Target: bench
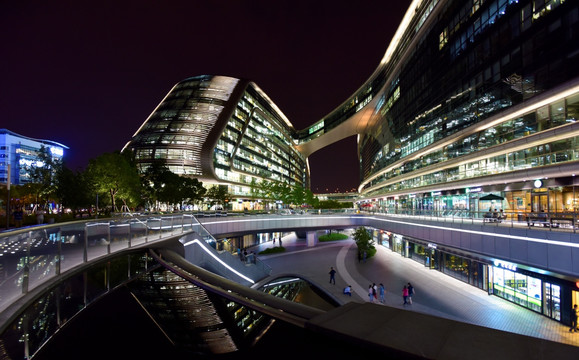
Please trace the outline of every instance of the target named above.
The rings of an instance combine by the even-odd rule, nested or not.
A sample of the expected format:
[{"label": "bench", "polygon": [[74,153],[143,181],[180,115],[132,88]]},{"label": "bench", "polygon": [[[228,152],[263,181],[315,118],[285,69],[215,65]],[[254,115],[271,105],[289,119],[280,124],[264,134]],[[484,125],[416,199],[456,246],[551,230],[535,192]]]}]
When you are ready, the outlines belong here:
[{"label": "bench", "polygon": [[536,224],[541,225],[544,227],[558,228],[560,225],[560,223],[556,221],[554,223],[553,220],[569,220],[571,219],[554,217],[549,218],[546,214],[540,214],[538,215],[532,215],[527,217],[527,225],[529,226],[533,226]]}]

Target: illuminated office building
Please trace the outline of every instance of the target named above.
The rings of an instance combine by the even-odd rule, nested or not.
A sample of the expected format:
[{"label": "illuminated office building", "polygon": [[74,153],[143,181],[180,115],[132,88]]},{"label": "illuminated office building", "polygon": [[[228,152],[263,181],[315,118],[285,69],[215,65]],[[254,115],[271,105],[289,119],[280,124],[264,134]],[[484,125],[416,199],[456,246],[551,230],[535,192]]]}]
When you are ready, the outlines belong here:
[{"label": "illuminated office building", "polygon": [[28,169],[35,166],[43,166],[39,159],[39,154],[42,147],[46,147],[55,161],[62,161],[65,151],[68,147],[53,141],[47,140],[35,139],[17,134],[6,129],[0,129],[0,183],[7,184],[8,180],[8,169],[10,166],[10,185],[23,185],[31,182],[30,176]]},{"label": "illuminated office building", "polygon": [[[575,231],[579,199],[579,85],[579,2],[565,0],[415,0],[411,5],[377,69],[355,94],[317,123],[298,133],[300,151],[307,155],[326,145],[329,139],[337,140],[357,133],[360,170],[359,207],[376,212],[461,217],[472,219],[484,217],[489,208],[503,210],[509,221],[525,227],[527,219],[535,220],[538,213],[546,213],[545,227],[560,226]],[[489,292],[559,321],[567,321],[570,304],[579,303],[579,284],[576,274],[546,272],[525,264],[487,258],[478,254],[467,254],[456,248],[446,248],[418,239],[409,239],[387,232],[375,231],[375,239],[392,250]]]},{"label": "illuminated office building", "polygon": [[367,82],[338,108],[309,128],[299,132],[300,148],[307,155],[323,145],[332,134],[359,134],[358,145],[361,183],[359,187],[361,199],[384,211],[423,210],[469,215],[485,210],[491,205],[478,201],[483,195],[491,193],[504,197],[505,201],[496,205],[514,217],[533,211],[559,212],[579,209],[579,190],[575,176],[579,167],[579,38],[578,2],[560,0],[431,0],[413,1],[379,66]]},{"label": "illuminated office building", "polygon": [[141,172],[159,159],[174,173],[199,179],[206,184],[228,185],[229,191],[243,207],[252,207],[251,200],[257,200],[252,194],[251,185],[265,180],[285,183],[292,186],[309,187],[309,172],[306,158],[295,148],[294,129],[288,119],[256,84],[248,81],[222,76],[197,76],[178,82],[138,130],[125,148],[132,148]]},{"label": "illuminated office building", "polygon": [[[176,85],[135,135],[130,144],[143,168],[156,159],[164,159],[173,172],[230,185],[230,193],[246,195],[253,180],[268,179],[308,186],[307,158],[316,151],[349,136],[357,135],[360,178],[358,202],[361,208],[380,212],[478,218],[490,208],[504,211],[508,220],[522,224],[536,214],[546,212],[550,220],[574,229],[579,203],[579,74],[579,2],[567,0],[413,0],[383,58],[370,78],[350,97],[326,116],[305,129],[295,131],[289,122],[255,84],[231,78],[202,76],[188,79]],[[567,321],[569,304],[579,303],[579,283],[576,274],[547,272],[530,266],[462,251],[376,229],[374,235],[377,243],[484,290],[559,321]]]},{"label": "illuminated office building", "polygon": [[[230,184],[230,194],[249,195],[249,185],[255,180],[267,179],[308,187],[307,157],[321,148],[351,135],[357,135],[361,182],[359,186],[360,200],[368,202],[376,209],[386,211],[421,210],[472,216],[493,207],[504,210],[511,217],[525,217],[528,213],[574,211],[579,207],[577,180],[579,140],[579,18],[577,1],[558,0],[414,0],[411,5],[377,69],[358,91],[322,119],[305,129],[295,131],[287,119],[258,87],[250,82],[219,76],[194,77],[177,84],[136,133],[128,146],[134,149],[142,169],[156,159],[164,159],[172,171],[210,182]],[[478,200],[490,192],[504,198],[503,202],[487,203]]]}]

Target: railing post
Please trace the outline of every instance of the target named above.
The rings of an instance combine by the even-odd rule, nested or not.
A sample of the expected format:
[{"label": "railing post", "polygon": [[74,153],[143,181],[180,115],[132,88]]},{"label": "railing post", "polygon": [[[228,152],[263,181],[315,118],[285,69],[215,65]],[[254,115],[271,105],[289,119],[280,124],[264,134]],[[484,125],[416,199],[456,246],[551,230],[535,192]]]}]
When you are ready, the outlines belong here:
[{"label": "railing post", "polygon": [[110,254],[111,252],[111,222],[109,219],[107,230],[107,254]]},{"label": "railing post", "polygon": [[22,291],[23,295],[28,293],[29,283],[30,267],[29,269],[30,259],[30,247],[32,239],[32,231],[29,231],[28,234],[26,246],[26,253],[22,282]]},{"label": "railing post", "polygon": [[145,243],[148,243],[148,239],[149,225],[148,227],[149,220],[150,219],[146,218],[145,223]]},{"label": "railing post", "polygon": [[25,313],[23,316],[22,323],[22,329],[24,344],[24,359],[30,359],[29,338],[30,337],[29,332],[29,324],[27,323],[31,320],[29,320],[29,316]]},{"label": "railing post", "polygon": [[131,219],[129,219],[129,234],[128,247],[131,248],[132,244],[132,238]]},{"label": "railing post", "polygon": [[87,223],[85,223],[84,230],[84,235],[83,258],[83,262],[87,262],[88,260],[88,228]]},{"label": "railing post", "polygon": [[61,270],[62,250],[61,231],[60,229],[57,234],[57,240],[56,238],[57,244],[57,256],[56,261],[55,272],[57,276],[61,274]]}]

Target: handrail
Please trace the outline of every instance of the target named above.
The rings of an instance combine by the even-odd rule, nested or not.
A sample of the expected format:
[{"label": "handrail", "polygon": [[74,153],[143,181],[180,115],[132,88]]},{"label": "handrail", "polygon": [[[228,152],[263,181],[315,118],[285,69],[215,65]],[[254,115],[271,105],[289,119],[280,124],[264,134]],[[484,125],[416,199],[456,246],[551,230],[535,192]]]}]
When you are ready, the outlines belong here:
[{"label": "handrail", "polygon": [[392,216],[403,216],[445,222],[478,224],[490,226],[529,227],[542,227],[549,230],[554,230],[571,232],[576,233],[579,226],[578,219],[579,213],[572,211],[543,211],[539,212],[510,210],[504,211],[495,210],[477,211],[471,211],[467,209],[430,210],[414,209],[383,209],[379,210],[365,209],[360,212],[364,214],[370,214]]},{"label": "handrail", "polygon": [[[173,251],[165,249],[158,250],[160,255],[156,254],[151,248],[150,254],[153,258],[169,270],[197,286],[265,314],[295,325],[304,328],[307,321],[317,316],[325,313],[325,311],[271,295],[265,292],[259,291],[214,274],[197,266],[190,263],[182,257]],[[178,267],[171,266],[168,261],[169,261]]]},{"label": "handrail", "polygon": [[[271,274],[272,270],[272,268],[259,259],[260,258],[253,257],[254,261],[254,264],[262,269],[265,273],[270,274]],[[197,222],[199,226],[203,231],[203,233],[199,231],[199,235],[203,236],[207,236],[214,240],[215,242],[215,239],[213,235],[209,232],[203,224],[198,221]]]}]

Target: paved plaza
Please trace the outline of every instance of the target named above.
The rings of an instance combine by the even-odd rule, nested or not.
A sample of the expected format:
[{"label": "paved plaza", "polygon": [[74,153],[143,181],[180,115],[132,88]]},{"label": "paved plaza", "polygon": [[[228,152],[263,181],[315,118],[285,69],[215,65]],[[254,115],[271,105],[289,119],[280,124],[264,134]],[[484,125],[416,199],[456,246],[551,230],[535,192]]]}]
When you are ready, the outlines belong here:
[{"label": "paved plaza", "polygon": [[[279,254],[260,256],[261,260],[272,268],[272,276],[287,274],[299,275],[325,290],[343,304],[351,301],[368,302],[368,286],[373,283],[384,283],[386,290],[384,305],[428,314],[495,329],[577,346],[579,355],[579,333],[570,333],[568,327],[546,317],[495,296],[489,295],[484,291],[435,270],[428,269],[414,260],[406,258],[382,246],[377,246],[377,254],[365,262],[359,262],[356,252],[356,245],[353,239],[330,242],[320,242],[313,247],[307,247],[305,239],[298,239],[294,234],[283,237],[283,242],[286,252]],[[402,288],[410,281],[416,290],[412,305],[403,305]],[[337,270],[336,285],[330,284],[329,279],[330,266]],[[343,294],[343,287],[351,284],[353,293],[351,297]],[[273,246],[272,242],[266,242],[253,249],[258,251]],[[376,301],[376,306],[383,306]]]}]

